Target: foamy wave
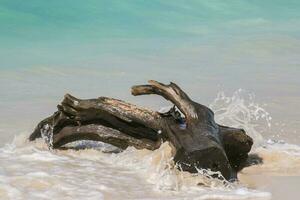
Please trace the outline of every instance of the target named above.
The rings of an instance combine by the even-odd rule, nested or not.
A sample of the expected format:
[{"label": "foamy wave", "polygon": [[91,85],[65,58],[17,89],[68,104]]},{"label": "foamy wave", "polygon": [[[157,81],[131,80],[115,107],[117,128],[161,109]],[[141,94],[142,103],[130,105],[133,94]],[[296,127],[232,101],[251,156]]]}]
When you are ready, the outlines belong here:
[{"label": "foamy wave", "polygon": [[0,160],[1,164],[0,169],[0,199],[64,199],[68,197],[71,199],[142,199],[180,199],[186,198],[191,199],[235,199],[270,198],[270,193],[247,189],[237,184],[227,184],[217,179],[213,179],[206,175],[200,170],[198,174],[192,174],[177,170],[172,161],[172,150],[168,143],[164,143],[161,148],[154,151],[144,150],[137,150],[133,148],[129,148],[123,152],[118,154],[104,153],[94,149],[78,150],[80,151],[71,150],[61,151],[55,150],[49,151],[47,146],[42,139],[31,143],[27,141],[24,135],[15,137],[13,142],[0,149]]},{"label": "foamy wave", "polygon": [[264,131],[267,128],[271,127],[271,121],[272,119],[269,113],[262,107],[254,101],[254,95],[246,92],[245,90],[239,89],[230,96],[226,96],[224,92],[220,92],[215,99],[209,106],[215,113],[215,118],[216,122],[222,124],[238,128],[243,128],[247,133],[250,136],[254,139],[255,146],[260,146],[263,142],[263,138],[260,131]]},{"label": "foamy wave", "polygon": [[[218,179],[214,179],[209,176],[210,172],[205,170],[199,170],[199,173],[193,174],[181,171],[174,165],[172,157],[172,149],[168,143],[164,143],[159,149],[153,151],[130,148],[120,153],[106,153],[102,151],[116,151],[108,144],[81,141],[75,145],[79,146],[85,146],[93,148],[79,151],[71,150],[62,151],[56,150],[50,150],[42,139],[29,143],[25,134],[15,137],[12,143],[0,148],[0,199],[63,199],[67,197],[71,199],[198,199],[270,199],[271,193],[248,188],[242,183],[230,183]],[[236,127],[244,128],[250,136],[254,138],[257,145],[252,153],[256,153],[265,160],[263,164],[249,167],[243,170],[243,175],[252,174],[261,174],[273,172],[279,174],[295,174],[300,168],[300,146],[280,142],[262,140],[261,131],[270,126],[271,117],[264,109],[254,102],[253,96],[245,95],[240,89],[231,97],[227,97],[221,92],[210,106],[215,112],[215,118],[218,123]]]}]

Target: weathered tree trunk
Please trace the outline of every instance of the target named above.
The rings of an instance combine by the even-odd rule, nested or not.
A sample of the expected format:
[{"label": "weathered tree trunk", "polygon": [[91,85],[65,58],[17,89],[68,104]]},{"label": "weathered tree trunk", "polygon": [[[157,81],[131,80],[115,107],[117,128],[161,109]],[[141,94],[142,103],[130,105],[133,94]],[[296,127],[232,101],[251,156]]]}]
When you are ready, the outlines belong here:
[{"label": "weathered tree trunk", "polygon": [[105,142],[124,149],[129,146],[133,146],[140,150],[144,148],[152,150],[159,148],[160,144],[165,141],[169,141],[175,149],[174,160],[182,170],[192,172],[197,172],[197,169],[205,168],[214,171],[219,171],[227,180],[236,178],[236,172],[241,168],[247,157],[253,142],[251,138],[247,136],[244,130],[218,125],[214,120],[214,113],[208,108],[191,100],[176,84],[172,83],[167,85],[154,81],[149,81],[149,85],[140,85],[132,87],[132,94],[136,95],[157,94],[172,102],[183,114],[183,116],[174,108],[165,113],[160,113],[133,105],[120,100],[104,97],[95,99],[81,100],[67,94],[62,102],[58,107],[58,111],[51,116],[40,122],[32,134],[29,139],[33,140],[45,134],[49,134],[53,135],[51,144],[54,148],[58,148],[70,142],[78,140],[92,140]]}]

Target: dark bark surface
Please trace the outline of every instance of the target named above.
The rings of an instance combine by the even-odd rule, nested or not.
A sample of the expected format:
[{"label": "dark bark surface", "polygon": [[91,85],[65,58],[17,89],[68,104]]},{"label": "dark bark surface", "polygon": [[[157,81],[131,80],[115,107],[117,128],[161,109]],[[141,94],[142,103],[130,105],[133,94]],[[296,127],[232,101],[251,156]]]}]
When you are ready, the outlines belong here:
[{"label": "dark bark surface", "polygon": [[[133,146],[138,149],[146,149],[153,150],[159,148],[161,143],[168,140],[175,149],[174,162],[183,170],[193,173],[202,168],[209,169],[213,171],[220,171],[225,179],[235,179],[237,171],[241,169],[248,157],[249,152],[253,143],[252,138],[247,135],[244,130],[235,128],[218,125],[214,120],[214,113],[207,107],[191,100],[185,92],[174,83],[167,85],[154,81],[149,81],[149,85],[138,85],[132,87],[132,94],[136,96],[154,94],[159,95],[172,102],[174,106],[171,110],[165,113],[160,113],[119,100],[111,98],[105,97],[84,100],[76,98],[68,94],[64,98],[62,102],[58,107],[58,111],[38,124],[34,131],[28,139],[33,140],[39,137],[51,136],[49,143],[52,148],[59,148],[68,143],[80,140],[89,140],[100,141],[111,144],[125,150],[129,146]],[[175,105],[180,110],[176,111]]]}]

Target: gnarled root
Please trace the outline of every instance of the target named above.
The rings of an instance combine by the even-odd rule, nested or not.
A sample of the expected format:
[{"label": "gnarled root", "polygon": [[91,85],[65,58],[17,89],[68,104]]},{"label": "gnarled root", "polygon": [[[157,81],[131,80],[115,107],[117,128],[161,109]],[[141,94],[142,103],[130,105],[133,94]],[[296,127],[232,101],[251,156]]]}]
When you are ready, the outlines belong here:
[{"label": "gnarled root", "polygon": [[[194,172],[201,168],[210,169],[213,171],[220,171],[226,180],[235,179],[237,171],[243,167],[253,143],[252,138],[246,135],[245,130],[218,125],[214,120],[214,112],[207,107],[191,100],[185,92],[178,86],[174,82],[167,85],[151,80],[148,85],[138,85],[132,87],[132,95],[138,95],[157,94],[172,102],[175,105],[168,113],[160,113],[147,109],[116,99],[105,97],[84,100],[76,98],[68,94],[66,94],[62,102],[58,107],[58,111],[51,116],[40,122],[29,138],[31,140],[41,137],[43,133],[48,133],[52,136],[51,145],[55,148],[60,148],[68,143],[79,140],[89,140],[100,141],[111,144],[122,149],[132,146],[138,149],[146,149],[153,150],[160,147],[161,142],[168,140],[175,149],[174,161],[185,171]],[[175,106],[180,110],[184,117],[175,108]]]}]

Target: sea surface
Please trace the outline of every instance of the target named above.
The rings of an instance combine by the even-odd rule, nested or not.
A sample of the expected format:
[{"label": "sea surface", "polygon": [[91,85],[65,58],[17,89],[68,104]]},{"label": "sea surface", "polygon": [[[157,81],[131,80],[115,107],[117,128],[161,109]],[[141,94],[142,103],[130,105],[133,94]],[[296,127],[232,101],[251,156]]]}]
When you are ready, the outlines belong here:
[{"label": "sea surface", "polygon": [[[299,198],[300,170],[300,2],[291,0],[240,1],[228,0],[153,1],[89,0],[84,1],[54,0],[50,1],[34,0],[0,0],[0,199],[126,199],[283,199],[287,200]],[[50,150],[42,139],[30,143],[27,139],[37,123],[54,112],[66,92],[81,98],[91,98],[106,96],[117,98],[156,110],[170,106],[169,102],[157,96],[134,97],[130,95],[130,86],[137,84],[145,84],[150,78],[166,83],[173,81],[182,87],[193,100],[208,106],[215,112],[215,119],[219,123],[244,129],[255,140],[252,152],[263,158],[263,163],[246,168],[239,174],[239,183],[227,183],[204,176],[202,170],[193,175],[174,169],[169,143],[163,144],[161,148],[155,151],[128,149],[120,153],[106,153],[114,147],[101,143],[83,142],[79,144],[94,148],[79,151],[69,150],[64,151]]]}]

